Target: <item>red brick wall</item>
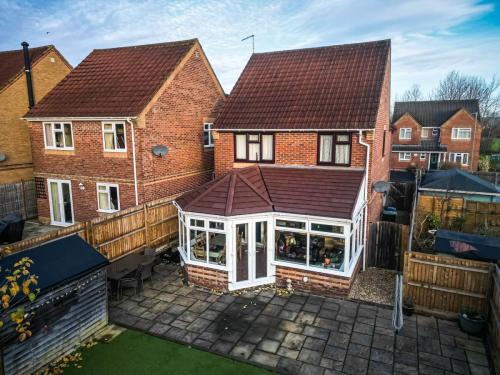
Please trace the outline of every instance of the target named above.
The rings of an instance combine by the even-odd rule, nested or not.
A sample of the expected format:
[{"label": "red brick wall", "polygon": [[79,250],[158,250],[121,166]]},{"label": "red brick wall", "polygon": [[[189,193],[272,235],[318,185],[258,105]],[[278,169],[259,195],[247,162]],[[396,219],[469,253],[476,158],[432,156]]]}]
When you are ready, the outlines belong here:
[{"label": "red brick wall", "polygon": [[[156,199],[189,190],[210,180],[213,175],[213,149],[203,147],[203,122],[213,119],[216,114],[213,110],[220,107],[223,96],[202,59],[201,53],[193,54],[146,114],[145,121],[145,128],[134,127],[136,151],[139,203]],[[136,204],[133,183],[132,139],[130,125],[126,122],[127,153],[106,153],[103,149],[102,126],[100,121],[87,122],[73,121],[74,151],[45,150],[44,146],[42,126],[40,122],[31,123],[30,128],[35,176],[44,178],[67,179],[72,181],[73,202],[76,221],[86,220],[97,216],[97,204],[96,181],[119,184],[120,208],[124,209]],[[50,218],[49,205],[47,199],[38,199],[39,217]],[[169,149],[167,156],[162,158],[153,156],[151,151],[152,147],[160,144],[166,145]],[[86,188],[82,191],[77,187],[81,181]]]},{"label": "red brick wall", "polygon": [[[441,128],[440,139],[441,144],[446,145],[448,153],[453,152],[465,152],[469,153],[469,159],[470,161],[472,156],[472,170],[477,171],[479,152],[482,128],[478,122],[476,125],[476,131],[474,135],[475,122],[475,118],[471,117],[467,112],[461,111],[448,120]],[[453,128],[470,128],[472,132],[470,140],[461,140],[451,139]],[[468,168],[464,168],[468,170],[470,169],[470,163]]]},{"label": "red brick wall", "polygon": [[[141,163],[141,177],[145,183],[143,200],[148,201],[189,190],[211,179],[213,174],[213,148],[203,148],[203,122],[215,117],[214,109],[223,98],[216,84],[202,60],[201,51],[192,55],[165,92],[156,102],[146,115],[146,129],[138,129],[142,151],[140,155]],[[151,152],[152,147],[159,144],[166,145],[170,150],[165,158],[155,157]]]},{"label": "red brick wall", "polygon": [[[374,191],[372,187],[374,182],[381,181],[385,181],[389,180],[390,155],[390,134],[389,130],[390,122],[390,86],[391,68],[390,63],[387,65],[383,83],[380,101],[376,119],[375,130],[372,134],[373,140],[366,142],[371,144],[371,155],[370,159],[368,185],[368,222],[378,221],[383,207],[383,195]],[[383,144],[384,136],[385,131],[385,148]]]},{"label": "red brick wall", "polygon": [[204,287],[209,289],[213,289],[221,291],[228,291],[228,276],[226,271],[215,270],[210,268],[202,267],[204,266],[185,265],[185,270],[188,276],[188,283]]},{"label": "red brick wall", "polygon": [[[346,296],[350,290],[357,274],[362,264],[361,257],[360,257],[356,266],[355,272],[351,278],[314,272],[279,266],[276,267],[276,284],[278,287],[285,288],[287,287],[287,279],[290,279],[294,290],[306,292],[318,295],[329,296]],[[304,277],[308,278],[307,282],[304,281]]]},{"label": "red brick wall", "polygon": [[[403,115],[392,127],[392,144],[413,145],[420,144],[421,138],[422,127],[411,116],[407,115]],[[412,128],[411,140],[404,140],[399,138],[401,128]]]},{"label": "red brick wall", "polygon": [[[275,134],[275,165],[282,165],[317,166],[317,156],[318,132],[279,132]],[[233,133],[227,132],[218,132],[218,139],[216,140],[215,157],[215,171],[217,176],[223,175],[236,167],[243,167],[251,164],[248,163],[234,163],[234,137]],[[366,148],[358,143],[358,133],[352,133],[351,154],[351,167],[364,168],[366,156]]]}]

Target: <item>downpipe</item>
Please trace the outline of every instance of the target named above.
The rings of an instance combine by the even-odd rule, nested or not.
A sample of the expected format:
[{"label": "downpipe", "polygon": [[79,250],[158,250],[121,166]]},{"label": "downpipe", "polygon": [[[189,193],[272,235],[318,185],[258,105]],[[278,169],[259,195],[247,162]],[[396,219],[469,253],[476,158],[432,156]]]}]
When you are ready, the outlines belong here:
[{"label": "downpipe", "polygon": [[358,140],[361,145],[365,146],[366,150],[365,173],[365,191],[364,193],[366,205],[365,203],[364,226],[364,235],[363,242],[364,240],[363,259],[363,271],[367,270],[366,269],[366,254],[367,248],[368,216],[368,175],[369,171],[370,149],[370,144],[363,142],[362,137],[362,130],[359,130],[359,138]]}]

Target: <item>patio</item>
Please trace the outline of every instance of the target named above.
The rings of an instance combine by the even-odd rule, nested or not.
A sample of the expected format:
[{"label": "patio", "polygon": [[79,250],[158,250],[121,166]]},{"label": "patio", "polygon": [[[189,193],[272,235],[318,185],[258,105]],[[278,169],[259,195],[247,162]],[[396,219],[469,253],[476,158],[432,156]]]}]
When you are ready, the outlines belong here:
[{"label": "patio", "polygon": [[418,315],[406,318],[403,330],[397,336],[391,326],[392,311],[387,308],[345,300],[297,294],[289,296],[279,296],[274,289],[264,288],[235,295],[220,295],[196,288],[183,285],[178,265],[162,264],[156,267],[157,272],[152,282],[146,282],[143,293],[133,296],[125,296],[119,301],[110,301],[109,315],[111,322],[199,348],[287,374],[307,374],[362,373],[385,374],[399,373],[410,374],[489,374],[487,356],[482,340],[466,335],[458,329],[456,323]]}]

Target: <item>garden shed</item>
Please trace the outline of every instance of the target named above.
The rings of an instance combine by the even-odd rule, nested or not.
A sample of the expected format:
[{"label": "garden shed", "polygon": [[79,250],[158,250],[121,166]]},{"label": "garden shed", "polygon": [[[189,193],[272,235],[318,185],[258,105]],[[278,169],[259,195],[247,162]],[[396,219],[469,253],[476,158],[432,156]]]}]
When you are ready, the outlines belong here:
[{"label": "garden shed", "polygon": [[32,336],[24,342],[20,341],[12,325],[7,325],[0,330],[0,343],[2,347],[2,372],[7,375],[17,375],[30,374],[74,350],[86,339],[106,325],[108,321],[107,306],[106,267],[108,260],[80,237],[74,234],[6,257],[0,260],[3,281],[7,269],[11,268],[15,262],[24,257],[29,257],[33,262],[30,273],[39,277],[38,284],[40,292],[34,302],[19,300],[3,318],[4,323],[8,321],[7,316],[22,303],[27,312],[35,312],[31,320]]}]

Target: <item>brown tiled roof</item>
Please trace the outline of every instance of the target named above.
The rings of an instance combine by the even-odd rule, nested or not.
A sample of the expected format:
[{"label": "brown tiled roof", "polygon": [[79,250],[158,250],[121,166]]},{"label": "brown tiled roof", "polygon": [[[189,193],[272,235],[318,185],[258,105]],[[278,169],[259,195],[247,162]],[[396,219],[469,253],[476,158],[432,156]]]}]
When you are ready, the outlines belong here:
[{"label": "brown tiled roof", "polygon": [[390,50],[390,40],[286,51],[253,54],[230,95],[221,114],[215,122],[215,128],[222,130],[231,129],[365,129],[374,127],[380,100],[385,68],[389,62]]},{"label": "brown tiled roof", "polygon": [[[18,50],[6,51],[0,52],[0,91],[21,74],[23,74],[25,69],[24,64],[24,58],[23,49]],[[44,46],[33,48],[29,48],[29,53],[32,65],[34,63],[50,49],[54,48],[51,44],[46,46]]]},{"label": "brown tiled roof", "polygon": [[226,175],[180,197],[176,201],[184,211],[225,216],[231,216],[256,213],[271,212],[277,212],[350,219],[362,183],[364,172],[358,170],[336,169],[277,167],[267,166],[254,166],[242,169],[236,169]]},{"label": "brown tiled roof", "polygon": [[30,117],[118,117],[135,116],[141,113],[148,103],[184,57],[197,41],[197,39],[183,41],[137,46],[95,50],[91,53],[25,116]]}]

